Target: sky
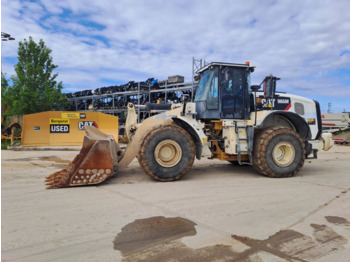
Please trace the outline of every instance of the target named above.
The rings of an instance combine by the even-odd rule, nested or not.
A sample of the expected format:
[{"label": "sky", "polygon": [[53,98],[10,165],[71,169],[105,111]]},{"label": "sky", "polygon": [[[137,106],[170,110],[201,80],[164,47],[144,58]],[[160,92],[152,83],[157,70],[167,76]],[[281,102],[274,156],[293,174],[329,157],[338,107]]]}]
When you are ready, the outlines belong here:
[{"label": "sky", "polygon": [[221,62],[244,63],[248,61],[257,68],[252,76],[252,84],[260,84],[266,75],[272,74],[281,78],[277,85],[277,90],[307,97],[320,102],[322,112],[328,112],[330,102],[332,112],[350,111],[350,11],[350,1],[346,0],[263,0],[199,0],[100,0],[96,1],[86,0],[1,0],[1,31],[11,34],[16,40],[1,43],[1,55],[2,71],[9,77],[14,74],[14,66],[17,61],[18,42],[31,37],[38,43],[41,38],[52,51],[53,62],[57,65],[58,80],[62,82],[66,92],[70,92],[126,83],[130,81],[143,81],[150,77],[164,81],[170,75],[184,75],[186,83],[192,79],[192,58],[203,59],[208,62]]}]

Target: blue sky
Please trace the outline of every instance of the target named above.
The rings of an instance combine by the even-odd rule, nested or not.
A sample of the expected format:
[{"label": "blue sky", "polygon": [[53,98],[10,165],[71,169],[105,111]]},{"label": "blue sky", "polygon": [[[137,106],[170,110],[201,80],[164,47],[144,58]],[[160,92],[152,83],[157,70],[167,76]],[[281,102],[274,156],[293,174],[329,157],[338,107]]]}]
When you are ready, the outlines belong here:
[{"label": "blue sky", "polygon": [[151,0],[101,0],[97,1],[67,0],[54,1],[50,0],[2,0],[1,8],[1,31],[9,33],[17,39],[10,42],[1,42],[2,70],[8,77],[14,74],[14,65],[16,61],[18,42],[30,36],[36,41],[43,39],[52,52],[54,63],[58,65],[59,80],[63,82],[66,92],[73,92],[79,90],[124,83],[132,80],[139,81],[152,77],[162,80],[171,75],[185,75],[185,81],[191,81],[192,57],[205,60],[243,63],[247,60],[257,67],[252,78],[254,84],[260,83],[265,76],[272,73],[282,79],[278,83],[278,90],[308,97],[319,101],[323,112],[327,111],[330,102],[333,112],[350,111],[350,11],[350,2],[346,0],[328,1],[269,0],[265,1],[211,0],[192,1],[178,0],[169,1]]}]

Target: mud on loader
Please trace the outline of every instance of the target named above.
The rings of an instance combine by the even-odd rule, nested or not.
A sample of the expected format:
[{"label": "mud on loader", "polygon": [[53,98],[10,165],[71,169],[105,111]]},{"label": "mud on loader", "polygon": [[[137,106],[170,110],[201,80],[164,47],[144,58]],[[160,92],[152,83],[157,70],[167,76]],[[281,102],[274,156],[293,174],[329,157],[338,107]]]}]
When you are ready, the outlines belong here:
[{"label": "mud on loader", "polygon": [[[332,145],[331,134],[324,134],[321,138],[322,126],[319,103],[303,97],[276,92],[276,81],[280,79],[271,75],[265,78],[261,85],[250,85],[250,76],[255,67],[248,64],[210,63],[198,71],[200,79],[194,102],[189,102],[184,99],[181,104],[166,105],[146,104],[147,109],[167,109],[167,111],[147,118],[142,123],[138,123],[134,104],[128,104],[128,115],[126,123],[126,133],[130,142],[123,151],[112,137],[103,133],[94,127],[86,127],[83,148],[67,168],[50,175],[46,179],[48,188],[52,188],[98,184],[108,179],[124,168],[136,157],[146,173],[157,181],[173,181],[179,179],[189,172],[195,159],[207,158],[225,160],[235,165],[249,164],[263,175],[277,178],[294,176],[302,167],[306,158],[317,158],[318,150],[328,150]],[[264,91],[259,91],[262,84]]]}]

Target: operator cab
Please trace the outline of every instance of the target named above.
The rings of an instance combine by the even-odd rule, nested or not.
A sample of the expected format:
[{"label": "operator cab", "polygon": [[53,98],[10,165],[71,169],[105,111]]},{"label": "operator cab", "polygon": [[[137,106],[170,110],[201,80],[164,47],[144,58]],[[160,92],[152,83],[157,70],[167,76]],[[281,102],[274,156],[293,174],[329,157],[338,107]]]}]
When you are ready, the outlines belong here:
[{"label": "operator cab", "polygon": [[222,119],[248,119],[250,115],[250,96],[251,92],[250,87],[250,73],[254,71],[255,66],[250,66],[248,62],[245,64],[219,63],[213,62],[197,71],[200,75],[199,85],[195,96],[197,119],[205,120]]}]

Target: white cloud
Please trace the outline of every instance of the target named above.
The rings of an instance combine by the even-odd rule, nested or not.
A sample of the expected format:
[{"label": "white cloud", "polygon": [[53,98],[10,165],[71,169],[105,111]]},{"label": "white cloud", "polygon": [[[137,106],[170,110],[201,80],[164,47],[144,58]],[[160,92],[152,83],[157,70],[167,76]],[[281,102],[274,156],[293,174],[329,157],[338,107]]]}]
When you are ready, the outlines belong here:
[{"label": "white cloud", "polygon": [[[350,85],[349,80],[337,72],[341,70],[350,70],[350,53],[341,53],[350,49],[350,12],[344,11],[350,9],[350,1],[232,1],[226,0],[208,1],[171,1],[121,0],[115,1],[103,0],[97,1],[67,0],[57,1],[43,0],[34,2],[13,0],[2,0],[2,29],[16,37],[16,41],[2,44],[2,57],[15,57],[18,41],[31,35],[37,42],[41,37],[53,52],[54,63],[59,65],[59,78],[71,88],[94,89],[105,84],[104,79],[119,81],[140,80],[150,77],[164,79],[169,75],[180,74],[185,75],[188,82],[191,77],[191,57],[203,58],[209,61],[222,61],[243,63],[248,60],[257,67],[253,77],[254,83],[260,83],[265,75],[272,73],[282,78],[279,84],[283,90],[304,95],[322,92],[323,95],[336,97],[349,96]],[[335,86],[339,92],[334,92]]]}]

